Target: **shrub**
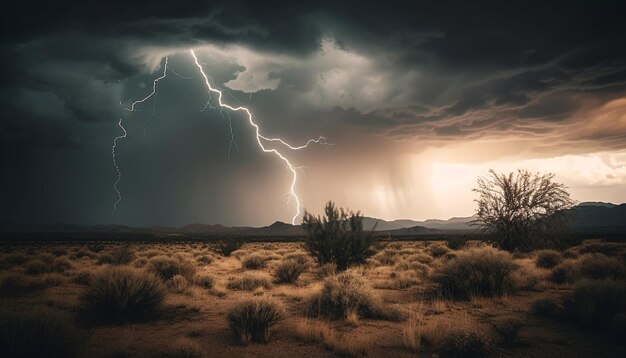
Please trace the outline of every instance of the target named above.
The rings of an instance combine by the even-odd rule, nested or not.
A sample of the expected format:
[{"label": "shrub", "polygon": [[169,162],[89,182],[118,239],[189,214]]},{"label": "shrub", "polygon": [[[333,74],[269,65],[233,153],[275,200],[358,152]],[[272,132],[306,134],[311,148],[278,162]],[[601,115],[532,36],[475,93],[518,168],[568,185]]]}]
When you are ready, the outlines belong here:
[{"label": "shrub", "polygon": [[518,336],[523,324],[521,321],[513,319],[507,319],[502,321],[495,324],[494,329],[501,339],[503,344],[507,346],[512,346],[518,343]]},{"label": "shrub", "polygon": [[285,318],[285,310],[280,302],[271,298],[259,298],[239,303],[228,312],[227,317],[229,326],[242,344],[247,345],[252,341],[257,342],[267,342],[271,336],[273,326],[274,326]]},{"label": "shrub", "polygon": [[109,253],[105,253],[100,255],[97,262],[99,264],[124,265],[129,263],[133,261],[135,256],[132,250],[129,245],[125,245],[116,248]]},{"label": "shrub", "polygon": [[117,322],[140,320],[147,319],[158,312],[165,297],[165,289],[160,280],[152,274],[129,268],[111,268],[95,274],[81,298],[87,313],[97,320]]},{"label": "shrub", "polygon": [[52,254],[57,257],[59,257],[67,254],[67,251],[64,249],[60,248],[56,248],[52,250]]},{"label": "shrub", "polygon": [[241,238],[228,238],[218,242],[215,247],[215,250],[223,256],[226,257],[230,256],[231,253],[239,249],[243,246],[244,242]]},{"label": "shrub", "polygon": [[337,273],[337,268],[335,264],[333,263],[326,263],[328,264],[323,264],[318,267],[316,271],[316,275],[317,277],[322,279],[333,275]]},{"label": "shrub", "polygon": [[549,276],[549,281],[559,284],[572,283],[577,280],[580,274],[578,265],[574,262],[570,260],[567,260],[553,268]]},{"label": "shrub", "polygon": [[554,250],[541,250],[537,252],[536,262],[537,267],[546,268],[552,268],[560,263],[562,259],[560,253]]},{"label": "shrub", "polygon": [[53,263],[51,267],[51,271],[62,273],[69,269],[73,268],[73,266],[70,261],[66,258],[60,257],[62,258],[57,258]]},{"label": "shrub", "polygon": [[81,339],[69,316],[62,313],[46,309],[24,310],[10,310],[5,307],[0,312],[0,356],[16,358],[38,358],[62,358],[79,356],[81,349]]},{"label": "shrub", "polygon": [[214,262],[214,258],[211,256],[207,255],[203,255],[197,258],[197,262],[202,265],[208,265]]},{"label": "shrub", "polygon": [[174,275],[173,277],[166,282],[168,287],[174,292],[178,293],[182,293],[188,288],[189,284],[189,283],[185,277],[181,275]]},{"label": "shrub", "polygon": [[45,275],[38,277],[27,277],[19,273],[9,273],[0,277],[0,294],[14,295],[18,295],[39,290],[45,289],[49,287],[55,286],[61,283],[61,281],[58,277],[51,274]]},{"label": "shrub", "polygon": [[454,357],[472,358],[485,357],[493,350],[493,343],[491,338],[483,332],[478,330],[470,332],[464,331],[456,331],[452,332],[445,337],[442,348],[442,352],[447,356]]},{"label": "shrub", "polygon": [[262,274],[243,274],[238,277],[230,276],[227,284],[227,288],[233,290],[241,290],[252,291],[260,287],[267,289],[271,288],[271,281],[266,275]]},{"label": "shrub", "polygon": [[4,268],[5,269],[21,265],[28,261],[28,257],[25,255],[17,253],[6,255],[5,255],[0,263],[0,268]]},{"label": "shrub", "polygon": [[447,238],[446,237],[447,247],[453,250],[457,250],[461,248],[466,244],[467,238],[459,235],[460,236],[451,236]]},{"label": "shrub", "polygon": [[328,263],[335,263],[338,270],[345,271],[350,265],[365,263],[366,259],[375,253],[370,248],[374,241],[372,235],[366,235],[363,229],[363,217],[359,212],[355,213],[336,208],[334,203],[330,201],[325,206],[325,217],[315,216],[305,211],[302,225],[307,234],[304,242],[305,248],[320,265]]},{"label": "shrub", "polygon": [[254,254],[247,256],[242,262],[243,267],[247,269],[252,269],[254,270],[261,269],[265,268],[269,259],[268,257],[258,254]]},{"label": "shrub", "polygon": [[383,303],[381,298],[378,296],[369,282],[365,277],[353,271],[346,271],[339,274],[329,277],[325,279],[321,293],[314,295],[309,303],[309,309],[312,313],[316,313],[328,316],[333,319],[344,319],[350,314],[358,313],[358,317],[399,320],[401,315],[396,311],[386,308]]},{"label": "shrub", "polygon": [[24,269],[24,273],[30,275],[39,275],[50,271],[50,267],[42,261],[38,259],[36,259],[29,262]]},{"label": "shrub", "polygon": [[549,317],[555,317],[561,314],[562,309],[558,303],[553,299],[547,298],[543,298],[534,301],[531,305],[531,313],[537,315]]},{"label": "shrub", "polygon": [[433,281],[439,284],[443,294],[458,299],[467,299],[478,296],[500,296],[515,289],[511,276],[516,267],[510,254],[488,247],[473,249],[459,253],[458,257],[447,262],[433,276]]},{"label": "shrub", "polygon": [[193,282],[195,284],[203,288],[209,289],[213,288],[214,284],[214,277],[208,274],[199,274],[194,277]]},{"label": "shrub", "polygon": [[306,266],[294,260],[285,260],[278,264],[276,268],[273,273],[275,283],[295,283],[298,279],[301,274],[306,270]]},{"label": "shrub", "polygon": [[586,326],[605,326],[609,324],[612,317],[619,314],[626,312],[626,283],[622,281],[605,280],[603,281],[586,281],[576,284],[573,291],[565,297],[563,303],[566,316]]},{"label": "shrub", "polygon": [[609,278],[614,279],[621,279],[626,278],[626,267],[622,261],[618,259],[608,257],[602,254],[587,254],[580,259],[580,271],[583,276],[594,279],[605,279]]},{"label": "shrub", "polygon": [[586,253],[598,253],[603,254],[609,256],[613,256],[626,249],[626,246],[622,243],[604,242],[596,240],[585,241],[579,248],[579,252],[583,254]]},{"label": "shrub", "polygon": [[440,257],[450,252],[449,248],[440,244],[435,244],[430,246],[429,246],[427,250],[432,256],[433,257]]},{"label": "shrub", "polygon": [[148,261],[147,268],[148,271],[153,273],[160,277],[163,281],[167,281],[176,275],[180,275],[184,277],[188,280],[192,280],[197,268],[192,263],[165,256],[154,256]]}]

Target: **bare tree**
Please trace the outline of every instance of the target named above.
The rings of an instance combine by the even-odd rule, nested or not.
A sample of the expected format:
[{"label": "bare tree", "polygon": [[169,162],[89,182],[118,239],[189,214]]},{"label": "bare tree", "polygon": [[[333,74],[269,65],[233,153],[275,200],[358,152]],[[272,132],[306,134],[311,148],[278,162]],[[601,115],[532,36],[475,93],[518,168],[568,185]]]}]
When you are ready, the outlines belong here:
[{"label": "bare tree", "polygon": [[535,248],[551,238],[564,227],[567,218],[566,211],[576,203],[570,197],[565,185],[553,182],[554,174],[531,173],[525,170],[520,170],[508,174],[499,174],[490,169],[488,177],[478,177],[478,188],[473,190],[481,195],[476,201],[478,205],[476,214],[477,218],[474,222],[486,230],[495,234],[497,243],[504,249],[509,250],[521,249],[522,250]]}]

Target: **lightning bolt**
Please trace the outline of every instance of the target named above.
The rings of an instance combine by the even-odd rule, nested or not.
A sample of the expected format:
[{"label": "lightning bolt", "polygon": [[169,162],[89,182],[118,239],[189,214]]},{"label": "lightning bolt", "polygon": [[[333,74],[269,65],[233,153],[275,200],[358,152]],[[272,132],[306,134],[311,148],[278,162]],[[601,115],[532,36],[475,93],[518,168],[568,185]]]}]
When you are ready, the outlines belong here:
[{"label": "lightning bolt", "polygon": [[[307,148],[312,144],[333,145],[326,141],[325,137],[321,136],[316,139],[309,139],[305,144],[297,146],[292,145],[280,138],[267,137],[261,134],[260,126],[254,121],[252,114],[249,109],[240,104],[237,108],[222,102],[223,93],[210,84],[209,77],[205,72],[196,55],[193,49],[189,49],[190,53],[203,78],[207,88],[209,97],[206,103],[201,109],[203,112],[207,107],[214,108],[211,104],[212,94],[216,94],[220,110],[225,109],[236,112],[244,112],[247,116],[249,125],[254,128],[256,136],[256,141],[259,147],[263,152],[273,154],[284,163],[291,174],[292,178],[288,193],[288,202],[293,198],[296,204],[296,211],[293,216],[291,222],[295,225],[297,218],[301,216],[301,203],[295,189],[298,178],[298,170],[302,170],[303,167],[293,165],[286,156],[274,148],[268,148],[262,143],[278,143],[290,150],[301,150]],[[120,182],[122,173],[116,161],[115,152],[117,141],[126,137],[127,133],[122,124],[122,118],[117,125],[123,130],[124,134],[116,137],[113,142],[112,153],[113,163],[117,172],[118,177],[114,185],[118,198],[114,205],[113,213],[115,212],[122,197],[120,192],[117,187],[118,183]],[[145,102],[156,95],[159,81],[163,79],[167,76],[168,68],[168,57],[165,57],[164,69],[162,75],[154,79],[152,88],[152,92],[145,97],[134,102],[125,110],[131,112],[137,111],[136,106]],[[229,112],[225,112],[227,113],[230,130],[231,138],[229,145],[229,158],[231,148],[233,144],[237,146],[234,137],[231,118]]]},{"label": "lightning bolt", "polygon": [[252,114],[248,108],[241,106],[233,107],[221,101],[223,96],[221,91],[212,87],[208,78],[193,49],[189,49],[190,53],[204,80],[210,96],[213,93],[217,94],[217,101],[220,107],[228,109],[235,112],[243,112],[247,115],[248,123],[254,128],[256,136],[256,140],[259,147],[263,152],[273,154],[278,158],[283,161],[292,175],[292,179],[289,191],[289,199],[293,198],[296,203],[296,210],[291,223],[295,225],[296,219],[301,215],[301,203],[295,189],[298,177],[297,169],[301,169],[292,164],[289,159],[276,149],[264,147],[263,141],[270,142],[278,142],[291,150],[300,150],[306,148],[312,143],[327,144],[325,138],[321,137],[307,141],[306,144],[299,146],[293,146],[279,138],[272,138],[266,137],[261,134],[259,125],[254,122]]},{"label": "lightning bolt", "polygon": [[122,120],[120,117],[118,125],[123,131],[123,135],[117,136],[114,138],[111,152],[112,154],[112,158],[118,177],[114,184],[114,188],[117,194],[118,194],[118,198],[114,204],[113,213],[117,210],[117,205],[122,199],[121,193],[118,189],[117,186],[121,179],[122,174],[116,160],[116,153],[117,141],[121,139],[126,138],[127,134],[126,130],[122,124]]}]

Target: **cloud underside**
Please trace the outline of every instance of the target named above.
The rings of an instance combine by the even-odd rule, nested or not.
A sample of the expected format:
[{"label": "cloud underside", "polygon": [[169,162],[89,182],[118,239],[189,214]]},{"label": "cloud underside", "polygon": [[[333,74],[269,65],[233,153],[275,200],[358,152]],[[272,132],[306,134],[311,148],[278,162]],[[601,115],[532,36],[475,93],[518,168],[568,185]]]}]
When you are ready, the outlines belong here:
[{"label": "cloud underside", "polygon": [[[234,105],[240,102],[251,108],[265,133],[298,142],[325,134],[336,147],[302,155],[302,164],[333,169],[340,178],[347,169],[370,181],[353,196],[361,196],[381,181],[369,168],[395,159],[389,185],[410,187],[407,183],[398,184],[405,158],[432,148],[446,148],[469,143],[490,143],[505,155],[526,159],[605,152],[620,152],[626,149],[626,59],[624,2],[554,4],[532,3],[442,1],[431,4],[399,2],[323,2],[266,5],[255,2],[139,1],[95,4],[71,1],[64,4],[24,1],[4,17],[0,80],[0,146],[6,157],[6,169],[16,175],[3,179],[4,195],[24,211],[15,217],[27,216],[29,206],[20,204],[22,194],[29,196],[33,177],[46,166],[53,181],[65,184],[67,178],[79,177],[82,183],[101,180],[97,187],[108,185],[110,142],[118,133],[117,121],[122,118],[144,138],[144,124],[154,107],[158,110],[152,136],[170,144],[173,152],[181,144],[200,147],[205,142],[222,140],[222,122],[214,123],[206,137],[176,141],[183,119],[197,117],[208,96],[187,50],[193,47],[214,84],[227,92],[225,99]],[[159,84],[160,94],[132,115],[121,110],[133,100],[144,97],[161,71],[167,55],[173,72]],[[238,161],[252,166],[259,157],[242,146]],[[234,114],[235,132],[240,145],[249,133]],[[191,168],[206,166],[208,148],[203,147],[204,155],[189,159]],[[224,185],[218,177],[197,176],[205,187]],[[229,167],[228,156],[211,159],[212,168]],[[56,168],[74,168],[77,161],[88,167],[99,166],[91,174],[79,167],[69,173]],[[472,153],[458,153],[458,161],[472,161]],[[125,168],[147,168],[148,164],[124,163]],[[59,165],[40,153],[58,158]],[[136,145],[136,133],[126,143]],[[64,211],[50,204],[47,211]],[[489,161],[499,154],[488,153]]]}]

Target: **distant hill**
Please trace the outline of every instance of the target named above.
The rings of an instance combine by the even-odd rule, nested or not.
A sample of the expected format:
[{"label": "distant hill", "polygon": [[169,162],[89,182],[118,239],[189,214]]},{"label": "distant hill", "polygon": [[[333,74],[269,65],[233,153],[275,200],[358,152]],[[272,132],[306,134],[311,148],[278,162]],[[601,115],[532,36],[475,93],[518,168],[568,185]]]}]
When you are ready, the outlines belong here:
[{"label": "distant hill", "polygon": [[[177,228],[160,226],[141,228],[118,225],[105,225],[83,226],[58,223],[52,224],[5,224],[0,226],[0,238],[39,238],[43,237],[60,238],[74,238],[81,237],[98,238],[131,237],[161,238],[172,237],[233,237],[237,236],[254,237],[292,237],[303,236],[305,233],[301,226],[277,221],[271,225],[257,228],[253,227],[230,227],[218,224],[206,224],[196,223]],[[596,232],[626,233],[626,204],[615,204],[600,202],[583,202],[570,210],[570,227],[576,231],[589,233]],[[390,221],[369,217],[364,217],[364,230],[372,230],[376,224],[376,230],[380,235],[403,236],[434,235],[447,234],[471,230],[475,231],[476,227],[469,225],[474,217],[459,217],[446,220],[432,219],[423,221],[405,220],[396,220]]]}]

